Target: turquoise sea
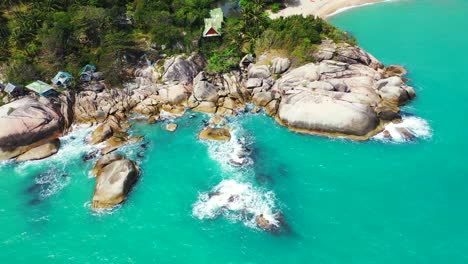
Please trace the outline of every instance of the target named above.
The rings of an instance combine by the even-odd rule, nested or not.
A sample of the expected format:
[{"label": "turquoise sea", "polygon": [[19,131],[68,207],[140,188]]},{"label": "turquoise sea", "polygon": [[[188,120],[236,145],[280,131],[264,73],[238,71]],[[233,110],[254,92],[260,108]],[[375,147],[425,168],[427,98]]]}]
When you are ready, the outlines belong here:
[{"label": "turquoise sea", "polygon": [[[59,154],[46,160],[16,164],[7,162],[0,165],[0,263],[360,263],[468,263],[468,143],[466,139],[468,104],[468,52],[467,18],[468,0],[404,0],[373,5],[351,10],[332,18],[331,22],[355,35],[363,47],[387,64],[402,64],[409,69],[409,77],[419,96],[404,111],[428,121],[432,135],[419,138],[414,143],[392,143],[375,140],[360,142],[303,135],[292,133],[264,115],[245,115],[231,122],[236,139],[226,144],[208,144],[197,140],[197,134],[208,117],[201,114],[176,120],[180,128],[174,133],[164,131],[164,124],[147,125],[136,121],[132,133],[145,136],[145,145],[138,144],[125,147],[122,152],[138,161],[142,169],[142,176],[125,204],[109,212],[94,213],[89,209],[95,181],[87,175],[94,162],[83,162],[81,156],[93,149],[82,142],[89,129],[80,129],[62,139],[63,145]],[[260,212],[267,214],[282,210],[288,226],[282,234],[269,234],[253,227],[251,215]],[[223,205],[206,197],[211,190],[227,195],[239,195],[242,199],[228,212],[220,210]],[[247,158],[249,165],[240,169],[228,164],[240,147],[237,141],[246,144],[251,151]]]}]

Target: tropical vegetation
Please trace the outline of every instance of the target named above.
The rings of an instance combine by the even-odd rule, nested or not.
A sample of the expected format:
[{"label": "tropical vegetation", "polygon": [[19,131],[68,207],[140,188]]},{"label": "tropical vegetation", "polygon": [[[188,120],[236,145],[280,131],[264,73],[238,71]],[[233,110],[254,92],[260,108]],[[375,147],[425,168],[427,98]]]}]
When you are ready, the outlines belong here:
[{"label": "tropical vegetation", "polygon": [[274,20],[268,17],[267,9],[278,9],[282,1],[276,0],[231,0],[234,7],[226,17],[221,37],[201,38],[205,18],[209,17],[209,10],[217,6],[217,0],[21,0],[3,0],[0,4],[0,65],[6,65],[7,80],[14,82],[24,84],[36,79],[50,79],[59,69],[76,75],[82,66],[89,63],[96,65],[110,83],[120,84],[126,76],[126,69],[138,62],[143,55],[152,59],[179,53],[200,52],[208,61],[207,71],[222,72],[236,68],[240,57],[248,53],[260,53],[269,48],[283,49],[295,56],[299,62],[313,59],[310,55],[314,48],[325,36],[340,41],[355,42],[352,38],[320,19],[298,16]]}]

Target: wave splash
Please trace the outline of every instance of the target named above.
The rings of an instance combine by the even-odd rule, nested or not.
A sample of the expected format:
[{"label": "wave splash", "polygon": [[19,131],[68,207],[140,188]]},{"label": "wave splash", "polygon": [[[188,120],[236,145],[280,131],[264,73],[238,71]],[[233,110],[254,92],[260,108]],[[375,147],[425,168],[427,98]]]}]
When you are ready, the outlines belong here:
[{"label": "wave splash", "polygon": [[385,126],[385,130],[373,137],[376,139],[384,141],[403,142],[409,141],[420,138],[423,139],[432,138],[432,130],[428,122],[421,118],[414,116],[402,116],[402,122],[398,123],[390,123]]},{"label": "wave splash", "polygon": [[241,168],[247,169],[254,163],[252,159],[249,155],[251,154],[251,150],[250,145],[253,144],[253,140],[247,136],[243,136],[244,132],[241,128],[234,126],[231,132],[231,137],[230,141],[221,143],[217,142],[208,142],[208,150],[210,158],[218,162],[223,170],[223,171],[232,172],[237,171]]},{"label": "wave splash", "polygon": [[[231,139],[227,142],[206,142],[209,156],[220,165],[223,180],[210,191],[200,193],[197,200],[193,205],[192,215],[201,220],[217,218],[221,216],[235,222],[242,222],[245,226],[256,229],[261,228],[269,231],[278,229],[281,226],[282,216],[275,203],[276,199],[274,192],[253,185],[252,180],[255,179],[255,172],[253,167],[254,161],[250,156],[252,152],[251,147],[254,141],[252,137],[246,133],[238,123],[231,124]],[[267,224],[263,226],[259,225],[259,221]]]},{"label": "wave splash", "polygon": [[259,189],[254,187],[249,183],[243,183],[231,179],[222,181],[209,192],[201,193],[197,201],[193,207],[193,215],[201,220],[206,219],[214,219],[221,215],[233,221],[242,221],[247,227],[256,228],[256,216],[261,215],[273,225],[279,227],[280,223],[277,219],[275,211],[275,194],[271,191],[263,192]]}]

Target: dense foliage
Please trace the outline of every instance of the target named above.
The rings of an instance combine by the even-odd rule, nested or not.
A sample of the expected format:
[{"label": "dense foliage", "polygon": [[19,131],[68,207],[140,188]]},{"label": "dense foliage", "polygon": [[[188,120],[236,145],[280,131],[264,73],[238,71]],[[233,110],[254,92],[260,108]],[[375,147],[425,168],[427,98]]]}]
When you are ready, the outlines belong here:
[{"label": "dense foliage", "polygon": [[0,64],[7,64],[7,77],[9,81],[25,84],[35,79],[49,80],[60,69],[76,75],[81,67],[88,63],[95,64],[105,75],[107,81],[116,84],[121,83],[126,68],[134,63],[144,54],[155,57],[159,54],[189,53],[195,51],[202,53],[207,59],[209,63],[207,70],[213,72],[222,72],[235,68],[241,56],[247,53],[262,52],[270,48],[283,49],[302,60],[307,61],[314,45],[319,43],[324,36],[340,41],[354,42],[354,40],[322,20],[311,17],[305,18],[298,16],[276,20],[270,20],[265,9],[277,9],[282,0],[229,0],[234,7],[225,20],[222,37],[201,38],[205,18],[209,17],[209,10],[217,6],[218,0],[21,0],[3,0],[0,4]]}]

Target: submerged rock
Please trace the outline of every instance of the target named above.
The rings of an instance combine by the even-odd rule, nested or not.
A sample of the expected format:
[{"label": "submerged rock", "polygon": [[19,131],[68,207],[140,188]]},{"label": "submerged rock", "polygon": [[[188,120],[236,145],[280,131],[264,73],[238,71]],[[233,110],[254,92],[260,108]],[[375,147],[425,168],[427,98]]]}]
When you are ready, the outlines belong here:
[{"label": "submerged rock", "polygon": [[174,123],[171,123],[166,125],[166,130],[171,132],[175,132],[178,126],[178,125]]},{"label": "submerged rock", "polygon": [[225,127],[221,128],[217,128],[205,127],[199,134],[199,138],[203,140],[225,141],[229,141],[231,137],[231,135],[229,130],[230,129]]},{"label": "submerged rock", "polygon": [[276,232],[280,231],[280,230],[284,224],[284,218],[281,212],[277,212],[273,215],[274,219],[269,220],[262,214],[257,215],[255,218],[256,225],[260,228],[265,231],[272,232]]},{"label": "submerged rock", "polygon": [[95,189],[92,201],[92,209],[100,209],[111,208],[121,203],[126,199],[128,194],[136,182],[139,176],[139,170],[133,161],[131,161],[119,155],[113,154],[102,156],[102,158],[97,162],[94,170],[96,173],[96,182]]}]

